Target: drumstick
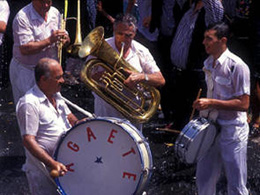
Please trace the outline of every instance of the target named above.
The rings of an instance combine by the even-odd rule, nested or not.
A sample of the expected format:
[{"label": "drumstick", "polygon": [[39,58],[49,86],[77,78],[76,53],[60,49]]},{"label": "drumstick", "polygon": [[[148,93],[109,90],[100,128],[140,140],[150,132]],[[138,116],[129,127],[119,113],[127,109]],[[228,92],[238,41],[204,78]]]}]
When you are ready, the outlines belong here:
[{"label": "drumstick", "polygon": [[181,131],[168,128],[156,128],[156,130],[165,131],[173,133],[175,133],[179,134]]},{"label": "drumstick", "polygon": [[60,176],[59,171],[58,171],[54,169],[52,171],[51,169],[50,175],[52,178],[56,178]]},{"label": "drumstick", "polygon": [[[191,121],[193,117],[195,112],[195,108],[193,108],[189,121]],[[202,90],[201,88],[200,88],[196,98],[196,100],[198,100],[201,94]]]}]

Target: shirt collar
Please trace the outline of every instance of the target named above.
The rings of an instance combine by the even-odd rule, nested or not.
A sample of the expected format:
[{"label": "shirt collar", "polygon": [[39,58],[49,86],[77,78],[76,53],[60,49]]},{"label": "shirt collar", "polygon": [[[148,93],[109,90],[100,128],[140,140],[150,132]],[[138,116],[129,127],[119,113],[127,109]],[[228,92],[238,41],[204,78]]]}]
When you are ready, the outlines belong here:
[{"label": "shirt collar", "polygon": [[[218,65],[222,65],[228,56],[229,56],[230,52],[228,49],[228,47],[220,56],[216,61],[216,68]],[[204,67],[208,70],[213,69],[213,63],[214,59],[212,55],[210,56],[209,56],[207,60],[204,63]]]},{"label": "shirt collar", "polygon": [[[31,9],[31,16],[32,20],[36,20],[45,21],[43,17],[42,19],[42,15],[41,17],[40,14],[34,9],[36,8],[34,8],[32,3],[30,3]],[[49,19],[49,10],[48,12],[47,15],[48,13],[47,22]]]},{"label": "shirt collar", "polygon": [[228,56],[229,56],[230,52],[228,49],[226,49],[217,60],[219,64],[221,64],[222,65]]},{"label": "shirt collar", "polygon": [[[47,100],[47,98],[45,94],[41,91],[37,84],[36,83],[33,89],[36,95],[39,99],[39,100],[41,103]],[[58,93],[54,94],[54,98],[57,100],[60,100],[61,99],[61,95],[59,91]]]}]

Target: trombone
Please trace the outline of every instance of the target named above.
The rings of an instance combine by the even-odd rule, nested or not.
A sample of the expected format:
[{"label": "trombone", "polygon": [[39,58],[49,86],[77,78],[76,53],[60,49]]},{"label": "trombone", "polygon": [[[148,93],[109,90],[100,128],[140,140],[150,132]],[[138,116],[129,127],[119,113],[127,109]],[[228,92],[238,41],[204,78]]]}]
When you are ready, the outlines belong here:
[{"label": "trombone", "polygon": [[[64,14],[65,15],[61,14],[61,18],[60,29],[62,30],[66,30],[66,24],[67,20],[71,19],[75,19],[77,21],[76,28],[76,35],[74,44],[70,45],[67,49],[67,52],[75,56],[77,55],[82,43],[82,39],[80,23],[81,23],[80,16],[80,0],[77,0],[77,18],[73,17],[67,17],[68,9],[68,0],[65,0],[64,5]],[[62,62],[62,51],[63,45],[61,41],[58,45],[58,58],[61,65]]]}]

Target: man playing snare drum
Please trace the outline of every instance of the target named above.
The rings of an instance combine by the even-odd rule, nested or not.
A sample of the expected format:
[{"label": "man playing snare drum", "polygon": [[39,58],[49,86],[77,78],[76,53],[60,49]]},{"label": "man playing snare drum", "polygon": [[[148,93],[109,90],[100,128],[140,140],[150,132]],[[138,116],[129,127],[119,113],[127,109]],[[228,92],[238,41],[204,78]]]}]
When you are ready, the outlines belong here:
[{"label": "man playing snare drum", "polygon": [[247,121],[247,116],[246,112],[249,106],[250,84],[250,74],[248,66],[237,56],[230,52],[227,47],[227,43],[229,31],[228,26],[223,23],[217,23],[208,27],[204,34],[204,38],[203,43],[207,52],[210,56],[204,61],[204,68],[208,90],[207,93],[207,98],[201,98],[193,102],[193,107],[201,111],[204,117],[208,117],[213,120],[215,119],[220,128],[220,132],[214,143],[205,156],[201,158],[197,164],[196,179],[199,195],[212,195],[216,193],[216,184],[221,173],[221,169],[223,166],[227,179],[228,195],[248,195],[248,191],[246,187],[247,179],[247,148],[249,128]]},{"label": "man playing snare drum", "polygon": [[67,170],[65,165],[53,159],[52,156],[60,136],[71,128],[71,126],[78,122],[78,120],[71,112],[62,98],[60,93],[61,85],[64,81],[62,68],[60,64],[55,60],[47,58],[44,58],[40,60],[35,68],[35,77],[36,83],[18,102],[16,111],[24,145],[26,149],[26,162],[22,169],[26,172],[31,194],[57,194],[57,187],[52,179],[49,175],[49,173],[46,168],[56,170],[61,176],[65,174]]}]

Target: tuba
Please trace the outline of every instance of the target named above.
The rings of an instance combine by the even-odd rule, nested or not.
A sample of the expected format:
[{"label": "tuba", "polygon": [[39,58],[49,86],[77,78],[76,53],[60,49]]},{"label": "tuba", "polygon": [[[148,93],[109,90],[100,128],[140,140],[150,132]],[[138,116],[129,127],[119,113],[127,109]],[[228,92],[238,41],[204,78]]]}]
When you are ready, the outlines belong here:
[{"label": "tuba", "polygon": [[136,123],[143,123],[148,121],[154,114],[159,106],[160,98],[160,93],[156,88],[146,84],[146,83],[138,83],[135,88],[130,88],[123,83],[129,75],[125,70],[137,71],[116,52],[104,39],[104,28],[100,26],[92,30],[84,40],[79,52],[79,56],[83,58],[91,54],[91,55],[97,57],[91,59],[86,62],[81,71],[81,80],[92,90],[104,100],[116,109],[129,120]]}]

